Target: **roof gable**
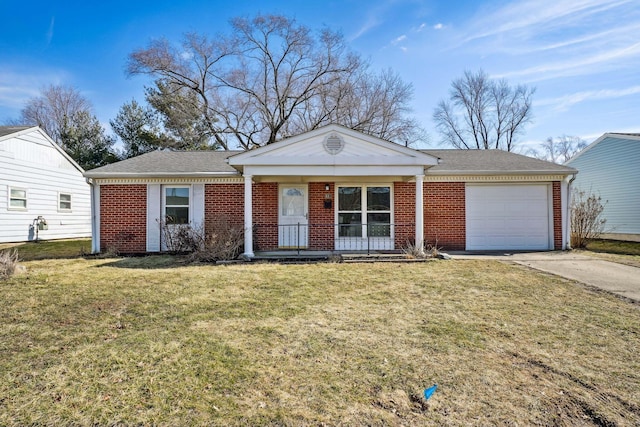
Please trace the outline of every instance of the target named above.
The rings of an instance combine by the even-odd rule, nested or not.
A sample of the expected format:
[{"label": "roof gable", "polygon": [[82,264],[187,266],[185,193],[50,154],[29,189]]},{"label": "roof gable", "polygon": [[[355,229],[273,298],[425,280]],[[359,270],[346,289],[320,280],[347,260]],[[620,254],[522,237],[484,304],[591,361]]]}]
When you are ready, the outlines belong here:
[{"label": "roof gable", "polygon": [[438,161],[437,157],[356,131],[334,124],[304,133],[260,148],[245,152],[229,158],[229,164],[241,170],[245,166],[263,165],[282,166],[352,166],[365,165],[370,166],[387,165],[416,165],[427,166],[436,165]]},{"label": "roof gable", "polygon": [[578,159],[585,154],[590,152],[591,150],[600,145],[605,145],[613,142],[613,140],[619,141],[620,140],[626,140],[633,144],[637,144],[638,147],[640,147],[640,134],[632,133],[605,133],[573,157],[566,162],[565,164],[569,166],[575,162]]},{"label": "roof gable", "polygon": [[[21,140],[22,143],[35,143],[46,146],[50,146],[54,149],[74,168],[83,173],[84,169],[55,142],[43,129],[38,126],[0,126],[0,142],[7,141],[12,139]],[[27,136],[31,134],[35,134],[33,139]]]}]

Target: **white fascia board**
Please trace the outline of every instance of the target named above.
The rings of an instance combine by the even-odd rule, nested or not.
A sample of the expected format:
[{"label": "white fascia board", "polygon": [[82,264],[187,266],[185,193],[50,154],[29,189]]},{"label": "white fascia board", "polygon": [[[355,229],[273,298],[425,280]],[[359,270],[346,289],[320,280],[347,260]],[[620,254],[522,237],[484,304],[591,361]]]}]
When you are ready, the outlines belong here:
[{"label": "white fascia board", "polygon": [[161,172],[135,173],[125,173],[103,172],[91,173],[91,171],[87,171],[83,175],[88,178],[99,179],[106,179],[123,178],[127,179],[136,178],[202,178],[219,177],[240,176],[239,172]]},{"label": "white fascia board", "polygon": [[566,176],[578,173],[576,169],[571,170],[555,170],[523,171],[525,170],[517,171],[484,171],[464,170],[432,171],[427,169],[426,175],[437,176],[464,175],[479,175],[483,176],[496,175],[564,175]]},{"label": "white fascia board", "polygon": [[415,176],[424,174],[424,167],[421,165],[385,165],[384,167],[368,165],[320,165],[298,166],[284,166],[253,165],[244,167],[244,175],[259,176],[361,176]]}]

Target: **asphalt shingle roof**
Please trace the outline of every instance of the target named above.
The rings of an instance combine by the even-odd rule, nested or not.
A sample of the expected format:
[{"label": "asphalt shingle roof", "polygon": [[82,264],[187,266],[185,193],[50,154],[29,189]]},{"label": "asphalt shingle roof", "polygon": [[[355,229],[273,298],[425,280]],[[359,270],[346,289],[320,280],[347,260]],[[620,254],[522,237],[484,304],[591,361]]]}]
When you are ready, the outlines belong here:
[{"label": "asphalt shingle roof", "polygon": [[[92,178],[106,178],[144,176],[148,177],[177,176],[239,175],[239,171],[227,164],[226,159],[243,151],[154,151],[139,156],[87,171],[85,175]],[[440,164],[430,167],[426,174],[463,174],[476,173],[481,174],[504,173],[525,173],[536,174],[563,173],[568,174],[576,171],[572,168],[525,156],[500,150],[473,150],[437,149],[419,151],[440,158]]]},{"label": "asphalt shingle roof", "polygon": [[188,175],[237,174],[237,170],[227,164],[225,159],[241,151],[153,151],[142,155],[87,171],[85,175],[89,177],[145,175],[145,176]]},{"label": "asphalt shingle roof", "polygon": [[15,133],[16,133],[30,128],[34,126],[0,126],[0,137],[6,136]]},{"label": "asphalt shingle roof", "polygon": [[576,173],[575,169],[565,166],[514,153],[496,149],[486,150],[427,149],[421,151],[441,159],[440,164],[430,168],[427,173],[432,174],[473,173],[572,173]]}]

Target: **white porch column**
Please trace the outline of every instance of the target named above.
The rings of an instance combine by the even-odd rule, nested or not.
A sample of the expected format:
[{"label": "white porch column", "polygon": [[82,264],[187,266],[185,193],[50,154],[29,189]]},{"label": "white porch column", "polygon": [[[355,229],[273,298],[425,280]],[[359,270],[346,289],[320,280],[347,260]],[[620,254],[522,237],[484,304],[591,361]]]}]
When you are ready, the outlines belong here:
[{"label": "white porch column", "polygon": [[252,210],[252,175],[244,175],[244,252],[243,256],[250,258],[254,257],[253,246],[253,233]]},{"label": "white porch column", "polygon": [[423,191],[423,187],[424,175],[416,175],[415,179],[416,181],[416,196],[415,205],[416,209],[415,216],[415,243],[416,247],[422,252],[424,249],[424,212]]}]

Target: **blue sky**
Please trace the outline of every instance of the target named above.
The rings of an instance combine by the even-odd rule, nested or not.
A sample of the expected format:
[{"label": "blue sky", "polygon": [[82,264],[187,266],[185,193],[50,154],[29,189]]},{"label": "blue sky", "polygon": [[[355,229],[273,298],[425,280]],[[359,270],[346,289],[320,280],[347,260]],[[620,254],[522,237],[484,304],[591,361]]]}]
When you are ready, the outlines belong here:
[{"label": "blue sky", "polygon": [[414,86],[413,113],[431,135],[428,146],[437,147],[439,138],[431,118],[437,102],[447,96],[451,81],[468,70],[475,71],[481,68],[492,77],[506,78],[511,84],[526,84],[535,87],[533,120],[519,140],[522,149],[536,145],[548,136],[575,135],[591,141],[605,132],[640,132],[640,2],[636,0],[570,0],[460,1],[410,0],[269,1],[249,0],[221,1],[174,0],[89,2],[36,0],[27,3],[3,0],[0,5],[0,93],[0,122],[17,117],[25,101],[50,83],[74,86],[93,103],[96,116],[107,126],[122,104],[133,99],[143,101],[143,87],[151,81],[143,76],[127,77],[124,71],[127,55],[155,38],[164,37],[177,42],[186,31],[213,34],[227,31],[229,18],[266,13],[285,14],[314,29],[326,26],[342,32],[354,50],[369,60],[375,69],[392,68]]}]

